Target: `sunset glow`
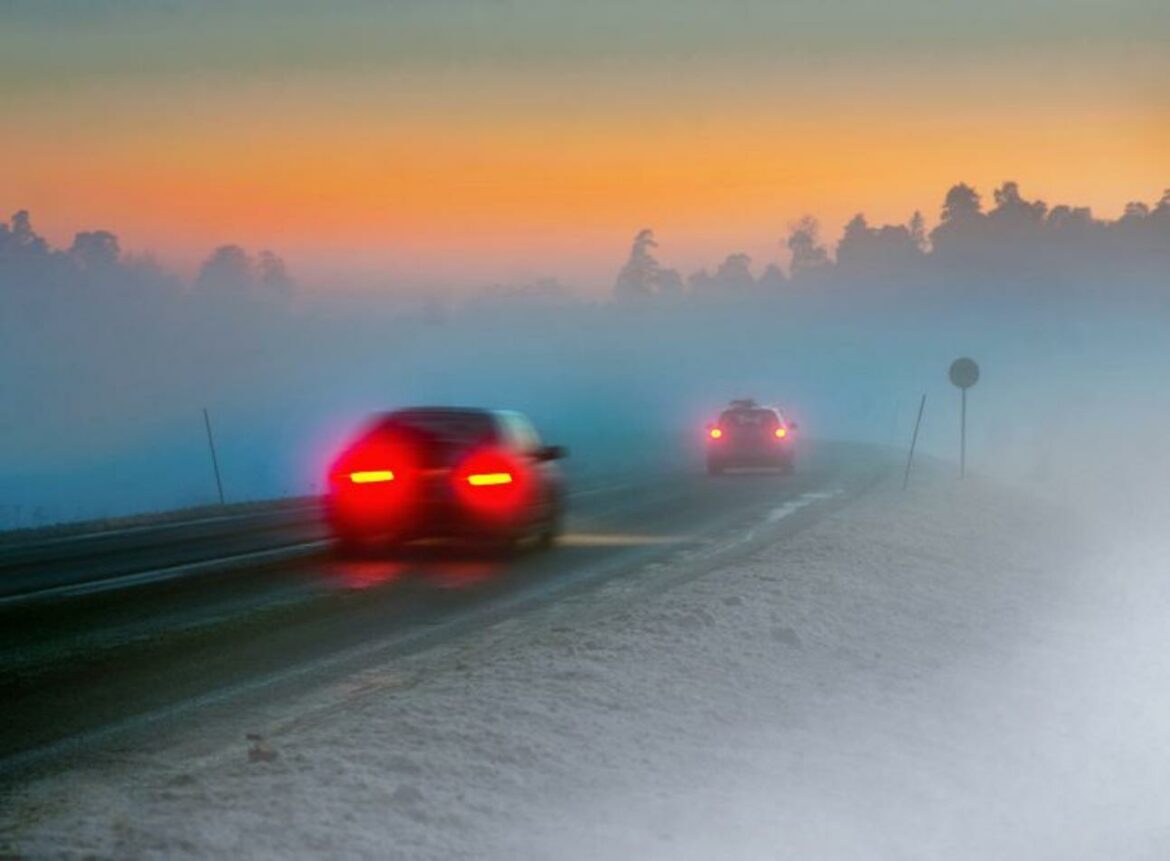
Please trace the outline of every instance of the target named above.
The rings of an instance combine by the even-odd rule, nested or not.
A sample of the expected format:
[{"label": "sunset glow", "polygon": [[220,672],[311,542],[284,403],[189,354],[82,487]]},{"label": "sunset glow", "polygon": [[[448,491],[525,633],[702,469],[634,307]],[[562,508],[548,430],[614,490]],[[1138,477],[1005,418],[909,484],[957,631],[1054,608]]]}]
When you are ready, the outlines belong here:
[{"label": "sunset glow", "polygon": [[[554,25],[521,3],[499,8],[456,3],[444,11],[347,5],[334,23],[270,32],[273,7],[259,1],[249,13],[131,13],[121,4],[49,33],[41,15],[26,11],[0,39],[0,77],[5,83],[0,135],[20,158],[0,161],[5,208],[28,208],[48,235],[65,242],[77,229],[113,229],[129,250],[158,252],[165,261],[190,269],[219,242],[276,248],[302,273],[384,267],[409,276],[471,282],[550,273],[590,286],[611,277],[636,229],[651,225],[679,266],[707,265],[738,249],[761,263],[786,259],[778,242],[789,222],[811,212],[832,237],[859,207],[874,221],[903,222],[917,208],[932,222],[946,187],[961,180],[985,189],[1014,178],[1033,196],[1085,205],[1112,217],[1131,199],[1152,199],[1168,184],[1170,62],[1164,52],[1134,51],[1166,26],[1166,15],[1138,5],[1107,27],[1077,74],[1046,75],[1046,63],[1066,50],[1067,28],[1101,26],[1099,10],[1080,6],[1057,28],[1032,22],[1034,41],[1026,52],[984,43],[960,12],[923,24],[917,3],[897,3],[892,16],[908,27],[858,54],[851,38],[873,12],[788,14],[744,2],[742,16],[698,40],[709,10],[703,3],[682,4],[681,20],[665,21],[658,3],[636,3],[625,33],[607,32],[621,16],[606,5]],[[189,31],[222,65],[197,65],[180,50]],[[71,34],[79,43],[67,56],[62,41]],[[635,33],[652,42],[635,51]],[[484,36],[468,48],[472,26]]]}]

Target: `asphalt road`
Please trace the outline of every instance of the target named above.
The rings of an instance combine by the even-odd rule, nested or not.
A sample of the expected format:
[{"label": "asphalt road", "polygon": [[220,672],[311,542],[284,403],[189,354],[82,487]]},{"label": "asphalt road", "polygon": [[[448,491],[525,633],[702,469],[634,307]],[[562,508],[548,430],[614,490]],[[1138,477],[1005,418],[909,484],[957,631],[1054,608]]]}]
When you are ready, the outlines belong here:
[{"label": "asphalt road", "polygon": [[707,477],[694,467],[647,467],[577,487],[571,498],[567,535],[554,550],[506,559],[477,557],[443,545],[423,545],[387,559],[346,560],[334,557],[322,540],[317,518],[302,511],[240,527],[202,523],[138,550],[133,537],[100,538],[92,558],[71,548],[62,559],[51,551],[0,547],[0,574],[5,563],[22,578],[0,601],[0,772],[8,779],[134,743],[143,733],[298,689],[390,656],[416,650],[618,577],[635,577],[647,563],[687,560],[678,570],[700,573],[824,516],[870,488],[891,466],[887,455],[867,447],[828,443],[809,447],[794,475],[756,472]]}]

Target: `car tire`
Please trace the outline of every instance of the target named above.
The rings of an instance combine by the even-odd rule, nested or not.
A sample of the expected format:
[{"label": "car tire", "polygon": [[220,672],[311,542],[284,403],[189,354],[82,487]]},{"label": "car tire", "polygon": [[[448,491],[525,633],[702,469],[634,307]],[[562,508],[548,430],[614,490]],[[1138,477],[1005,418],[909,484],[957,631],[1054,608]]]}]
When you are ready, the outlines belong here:
[{"label": "car tire", "polygon": [[706,468],[707,474],[713,476],[721,475],[725,468],[720,464],[712,462],[708,462]]}]

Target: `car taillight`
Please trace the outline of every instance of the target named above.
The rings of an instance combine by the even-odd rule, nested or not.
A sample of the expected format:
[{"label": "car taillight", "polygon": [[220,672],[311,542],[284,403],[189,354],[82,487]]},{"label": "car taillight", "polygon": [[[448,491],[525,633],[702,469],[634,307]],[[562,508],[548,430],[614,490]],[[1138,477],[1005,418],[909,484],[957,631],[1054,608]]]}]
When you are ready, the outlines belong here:
[{"label": "car taillight", "polygon": [[395,480],[395,473],[391,470],[364,470],[349,473],[349,480],[355,484],[370,484],[391,482]]},{"label": "car taillight", "polygon": [[779,439],[785,439],[788,435],[788,429],[782,426],[775,428],[774,433],[775,437]]},{"label": "car taillight", "polygon": [[721,439],[723,436],[723,429],[716,427],[710,429],[708,434],[710,439],[715,440]]},{"label": "car taillight", "polygon": [[407,493],[416,482],[417,470],[414,449],[402,440],[377,434],[371,434],[359,440],[344,451],[332,466],[329,475],[330,483],[335,493],[351,496],[355,494],[362,498],[385,497],[389,494],[400,496]]},{"label": "car taillight", "polygon": [[453,472],[452,479],[458,499],[466,509],[489,518],[505,518],[515,515],[528,501],[531,488],[530,470],[519,458],[509,451],[493,447],[489,447],[472,452]]},{"label": "car taillight", "polygon": [[490,473],[477,473],[467,475],[466,480],[469,485],[476,487],[486,487],[512,484],[514,480],[513,475],[509,472],[492,472]]}]

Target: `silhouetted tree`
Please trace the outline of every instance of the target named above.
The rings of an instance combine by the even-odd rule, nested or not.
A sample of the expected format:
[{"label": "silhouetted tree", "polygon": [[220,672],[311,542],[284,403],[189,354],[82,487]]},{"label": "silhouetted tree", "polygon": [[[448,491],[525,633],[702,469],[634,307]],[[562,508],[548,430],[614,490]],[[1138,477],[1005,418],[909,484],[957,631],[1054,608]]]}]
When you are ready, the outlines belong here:
[{"label": "silhouetted tree", "polygon": [[915,247],[920,254],[924,254],[928,253],[928,241],[925,226],[925,222],[921,212],[915,209],[908,226],[911,239]]},{"label": "silhouetted tree", "polygon": [[287,294],[291,292],[293,286],[293,282],[282,259],[271,251],[265,250],[260,252],[257,267],[260,286],[267,292],[279,294]]},{"label": "silhouetted tree", "polygon": [[788,284],[788,279],[782,269],[777,264],[769,264],[758,281],[758,285],[761,290],[767,293],[774,293],[782,291]]},{"label": "silhouetted tree", "polygon": [[658,247],[651,229],[642,229],[635,237],[628,261],[619,273],[614,289],[616,298],[623,299],[645,298],[652,294],[658,268],[658,264],[650,249]]},{"label": "silhouetted tree", "polygon": [[1138,222],[1142,221],[1149,215],[1150,211],[1149,207],[1146,203],[1139,201],[1126,203],[1123,213],[1118,223],[1123,225],[1127,223]]},{"label": "silhouetted tree", "polygon": [[993,192],[996,205],[987,215],[987,221],[994,229],[999,238],[1014,241],[1032,239],[1043,225],[1048,206],[1042,201],[1028,201],[1021,196],[1017,182],[1008,181]]},{"label": "silhouetted tree", "polygon": [[614,288],[615,297],[622,300],[646,298],[659,293],[678,292],[681,287],[681,280],[676,271],[663,269],[650,251],[657,246],[652,229],[642,229],[636,236],[627,262],[619,273]]},{"label": "silhouetted tree", "polygon": [[815,218],[806,216],[791,226],[786,243],[791,253],[791,270],[793,279],[797,280],[821,276],[827,273],[831,265],[827,250],[819,243],[819,225]]},{"label": "silhouetted tree", "polygon": [[936,257],[961,265],[965,269],[975,261],[982,253],[985,217],[982,212],[981,200],[977,190],[961,182],[948,190],[943,203],[940,222],[930,234],[931,249]]},{"label": "silhouetted tree", "polygon": [[719,290],[745,293],[750,292],[756,285],[756,281],[750,270],[751,258],[745,253],[736,253],[728,256],[719,266],[714,276]]},{"label": "silhouetted tree", "polygon": [[1091,211],[1088,207],[1072,207],[1065,205],[1057,205],[1050,210],[1047,216],[1046,222],[1049,229],[1055,231],[1075,230],[1088,227],[1094,224]]},{"label": "silhouetted tree", "polygon": [[1170,218],[1170,189],[1165,189],[1159,201],[1154,210],[1154,214],[1162,217],[1166,217]]},{"label": "silhouetted tree", "polygon": [[915,263],[922,254],[908,226],[888,225],[878,228],[870,228],[862,214],[858,214],[847,224],[836,254],[838,267],[854,274],[865,274],[879,280],[889,276],[902,276],[908,267]]},{"label": "silhouetted tree", "polygon": [[26,210],[20,210],[12,216],[8,225],[0,224],[0,258],[10,261],[21,260],[48,256],[49,250],[46,241],[38,235],[32,227],[30,215]]},{"label": "silhouetted tree", "polygon": [[981,200],[977,191],[963,182],[952,187],[948,192],[945,198],[941,216],[942,223],[945,224],[976,219],[981,215]]},{"label": "silhouetted tree", "polygon": [[1144,202],[1136,201],[1127,204],[1121,217],[1109,227],[1108,232],[1116,254],[1123,256],[1139,268],[1160,268],[1170,263],[1170,192],[1165,192],[1152,208]]},{"label": "silhouetted tree", "polygon": [[245,294],[253,284],[254,266],[252,259],[241,247],[234,245],[227,245],[217,248],[201,266],[195,283],[199,289],[210,293],[231,294]]},{"label": "silhouetted tree", "polygon": [[108,231],[93,231],[77,233],[68,254],[77,266],[83,270],[93,272],[108,272],[117,268],[120,262],[121,254],[117,237]]}]

